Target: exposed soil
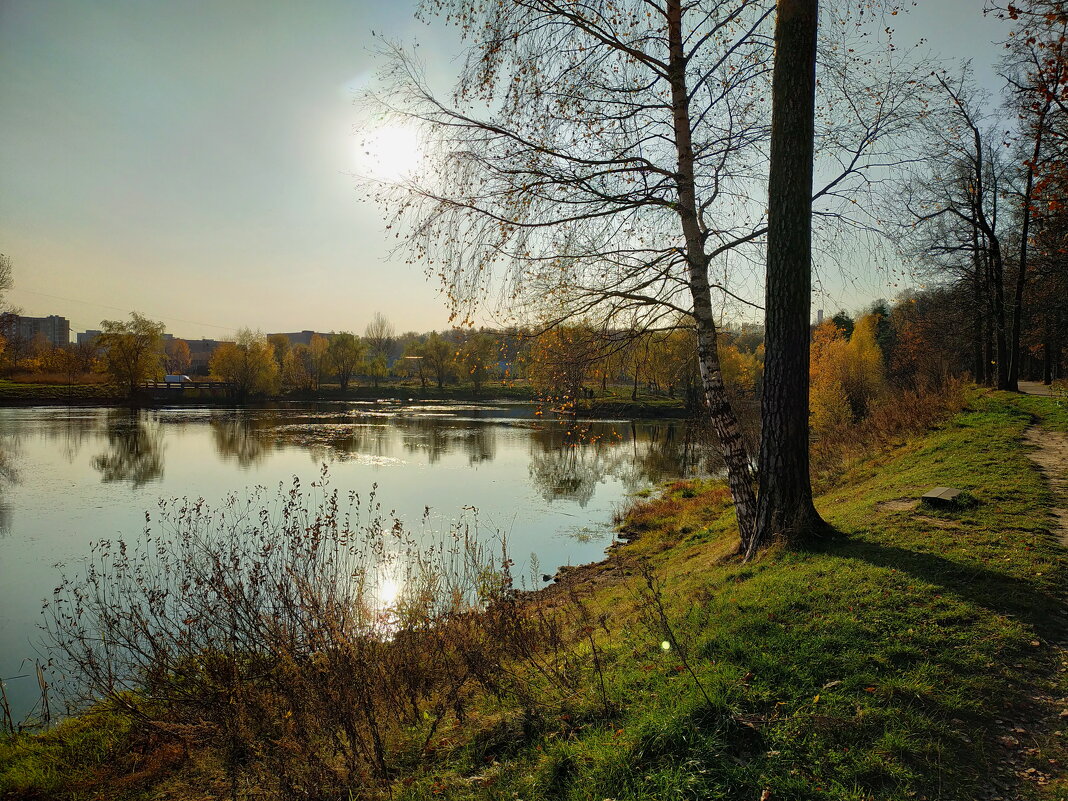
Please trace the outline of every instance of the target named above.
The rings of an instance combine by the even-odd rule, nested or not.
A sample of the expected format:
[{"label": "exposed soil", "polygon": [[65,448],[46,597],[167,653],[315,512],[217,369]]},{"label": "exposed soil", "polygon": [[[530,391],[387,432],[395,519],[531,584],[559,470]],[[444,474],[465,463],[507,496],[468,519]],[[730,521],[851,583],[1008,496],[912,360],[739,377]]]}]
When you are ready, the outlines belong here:
[{"label": "exposed soil", "polygon": [[1025,441],[1035,448],[1029,455],[1046,477],[1057,499],[1056,504],[1052,511],[1058,521],[1058,535],[1062,544],[1068,547],[1068,435],[1045,430],[1036,425],[1032,425],[1025,434]]},{"label": "exposed soil", "polygon": [[880,502],[875,505],[878,511],[892,512],[911,511],[917,508],[919,504],[919,499],[899,498]]}]

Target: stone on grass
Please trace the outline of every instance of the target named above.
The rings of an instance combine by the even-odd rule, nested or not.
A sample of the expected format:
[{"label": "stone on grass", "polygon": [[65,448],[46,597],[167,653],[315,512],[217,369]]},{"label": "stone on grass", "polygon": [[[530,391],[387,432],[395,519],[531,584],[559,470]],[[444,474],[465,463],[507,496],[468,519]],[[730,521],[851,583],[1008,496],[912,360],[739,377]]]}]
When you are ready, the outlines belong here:
[{"label": "stone on grass", "polygon": [[936,487],[926,493],[921,498],[922,502],[934,507],[943,508],[950,508],[954,506],[957,498],[961,495],[962,490],[946,487]]}]

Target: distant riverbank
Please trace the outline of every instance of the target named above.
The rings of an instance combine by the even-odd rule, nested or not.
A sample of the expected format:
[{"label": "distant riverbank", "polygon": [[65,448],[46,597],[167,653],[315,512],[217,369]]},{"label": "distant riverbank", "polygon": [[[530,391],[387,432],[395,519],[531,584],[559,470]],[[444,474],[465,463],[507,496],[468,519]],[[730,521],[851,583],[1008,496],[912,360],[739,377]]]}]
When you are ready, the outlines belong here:
[{"label": "distant riverbank", "polygon": [[[512,401],[541,406],[545,411],[587,417],[656,418],[682,419],[691,415],[683,399],[643,393],[633,400],[629,392],[617,394],[610,391],[569,405],[542,396],[526,382],[492,382],[476,390],[472,385],[421,386],[401,383],[384,383],[379,386],[354,386],[343,392],[337,385],[329,385],[316,392],[287,392],[274,396],[258,398],[240,405],[255,407],[287,402],[382,401],[422,401],[471,402]],[[18,382],[0,379],[0,407],[56,405],[82,405],[151,408],[170,406],[234,406],[236,401],[217,390],[205,391],[198,389],[196,383],[185,385],[184,389],[148,389],[131,399],[115,384],[95,383],[58,384]]]}]

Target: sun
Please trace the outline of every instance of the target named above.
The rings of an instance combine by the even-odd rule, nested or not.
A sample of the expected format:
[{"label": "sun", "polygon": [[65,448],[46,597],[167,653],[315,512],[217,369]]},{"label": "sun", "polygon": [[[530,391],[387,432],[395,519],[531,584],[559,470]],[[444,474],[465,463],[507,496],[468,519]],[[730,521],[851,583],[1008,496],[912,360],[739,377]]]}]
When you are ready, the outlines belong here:
[{"label": "sun", "polygon": [[412,176],[419,168],[423,159],[422,148],[418,132],[414,127],[400,123],[391,123],[360,132],[357,136],[356,162],[358,171],[370,178],[386,181],[400,181]]},{"label": "sun", "polygon": [[402,582],[394,578],[385,578],[379,583],[376,593],[378,601],[384,608],[392,608],[397,604],[401,597],[403,590],[403,586]]}]

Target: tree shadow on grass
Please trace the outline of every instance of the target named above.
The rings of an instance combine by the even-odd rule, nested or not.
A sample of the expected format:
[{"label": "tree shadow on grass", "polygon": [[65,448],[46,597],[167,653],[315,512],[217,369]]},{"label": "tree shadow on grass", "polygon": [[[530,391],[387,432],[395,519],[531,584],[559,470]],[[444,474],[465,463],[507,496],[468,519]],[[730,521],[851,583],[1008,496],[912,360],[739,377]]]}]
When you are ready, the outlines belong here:
[{"label": "tree shadow on grass", "polygon": [[824,547],[812,549],[844,558],[857,559],[878,567],[894,569],[941,588],[947,593],[1001,615],[1012,617],[1029,624],[1045,640],[1062,640],[1068,636],[1065,600],[1030,582],[975,564],[962,563],[934,554],[881,544],[862,539],[849,537],[837,530],[834,536]]}]

